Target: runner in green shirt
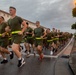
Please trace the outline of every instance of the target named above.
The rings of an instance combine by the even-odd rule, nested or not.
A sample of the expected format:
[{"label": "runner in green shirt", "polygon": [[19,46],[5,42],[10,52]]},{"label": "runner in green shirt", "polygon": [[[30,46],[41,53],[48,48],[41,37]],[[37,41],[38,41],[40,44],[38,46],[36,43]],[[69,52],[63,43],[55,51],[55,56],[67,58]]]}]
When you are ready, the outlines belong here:
[{"label": "runner in green shirt", "polygon": [[[23,19],[17,16],[16,15],[16,8],[14,7],[10,7],[9,10],[11,17],[8,21],[8,25],[9,25],[7,28],[8,31],[10,28],[12,35],[12,49],[14,53],[15,53],[18,58],[18,67],[20,67],[25,64],[24,59],[25,58],[22,58],[20,51],[19,53],[20,42],[22,41],[22,37],[23,33],[27,27],[25,20],[24,22]],[[22,30],[21,28],[21,24],[24,26]]]},{"label": "runner in green shirt", "polygon": [[34,41],[32,36],[33,34],[33,30],[30,26],[29,28],[29,23],[27,21],[26,25],[27,23],[27,29],[25,30],[26,38],[25,45],[26,51],[24,52],[27,52],[27,56],[25,57],[29,57],[30,55],[31,50],[30,49],[30,44],[33,48],[33,43]]},{"label": "runner in green shirt", "polygon": [[52,47],[53,41],[53,34],[49,28],[46,30],[46,36],[48,48],[50,49],[50,55],[53,55],[53,45]]},{"label": "runner in green shirt", "polygon": [[6,31],[7,24],[4,22],[4,17],[0,16],[0,52],[3,58],[3,61],[2,59],[1,64],[4,64],[8,62],[7,58],[6,58],[5,54],[10,54],[10,59],[12,59],[13,53],[14,52],[10,52],[7,50],[8,42],[9,42],[8,39],[8,33]]},{"label": "runner in green shirt", "polygon": [[55,54],[58,50],[58,48],[57,44],[58,38],[57,29],[53,28],[52,30],[53,38],[53,47],[54,47],[53,51]]},{"label": "runner in green shirt", "polygon": [[59,29],[58,31],[59,38],[60,46],[63,44],[63,31],[62,33]]},{"label": "runner in green shirt", "polygon": [[[34,35],[35,39],[34,44],[37,49],[38,53],[40,57],[39,56],[39,60],[42,60],[43,58],[42,48],[43,42],[43,38],[45,35],[44,29],[41,27],[40,26],[40,22],[38,21],[36,21],[36,26],[38,27],[34,29]],[[44,35],[43,36],[43,34],[44,34]]]}]

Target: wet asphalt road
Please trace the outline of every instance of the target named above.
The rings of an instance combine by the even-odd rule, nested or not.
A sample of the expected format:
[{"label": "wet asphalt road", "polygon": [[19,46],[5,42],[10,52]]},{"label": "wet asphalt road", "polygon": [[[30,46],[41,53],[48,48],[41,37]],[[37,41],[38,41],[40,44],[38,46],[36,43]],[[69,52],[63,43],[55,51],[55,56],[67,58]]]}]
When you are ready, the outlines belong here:
[{"label": "wet asphalt road", "polygon": [[16,57],[12,60],[8,60],[10,61],[6,64],[2,64],[4,65],[0,64],[0,75],[53,75],[53,68],[55,60],[55,59],[48,58],[44,58],[44,60],[42,62],[38,60],[38,57],[33,57],[33,56],[29,58],[25,58],[26,62],[26,64],[20,68],[17,67],[17,58]]},{"label": "wet asphalt road", "polygon": [[[68,65],[68,59],[64,58],[59,57],[61,58],[47,58],[47,57],[42,60],[44,61],[40,61],[39,62],[38,57],[31,56],[30,58],[26,58],[26,57],[23,53],[23,56],[26,62],[25,65],[20,68],[17,67],[17,62],[18,64],[17,58],[15,55],[14,57],[11,61],[9,58],[9,55],[8,57],[8,61],[10,61],[6,64],[0,64],[0,75],[73,75]],[[50,52],[48,51],[47,50],[48,53],[47,54]],[[46,53],[45,50],[44,52]],[[1,58],[0,60],[1,62]]]},{"label": "wet asphalt road", "polygon": [[20,68],[17,67],[17,59],[15,56],[13,60],[8,60],[10,61],[6,64],[0,64],[0,75],[65,75],[63,74],[68,75],[73,75],[68,65],[68,59],[62,58],[56,58],[58,59],[50,58],[44,58],[43,61],[39,61],[38,58],[38,57],[31,56],[30,58],[26,58],[27,57],[23,56],[25,59],[26,63],[25,65]]}]

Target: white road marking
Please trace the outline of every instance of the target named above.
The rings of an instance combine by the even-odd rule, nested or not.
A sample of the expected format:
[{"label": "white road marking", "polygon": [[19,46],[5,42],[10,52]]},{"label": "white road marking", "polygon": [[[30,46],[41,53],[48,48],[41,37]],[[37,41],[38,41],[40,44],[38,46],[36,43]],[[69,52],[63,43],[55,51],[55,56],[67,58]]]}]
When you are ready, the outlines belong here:
[{"label": "white road marking", "polygon": [[[57,58],[57,56],[51,55],[44,55],[44,58]],[[26,53],[22,53],[22,55],[26,55]],[[34,54],[30,54],[30,56],[34,56]],[[36,54],[37,57],[40,55]]]}]

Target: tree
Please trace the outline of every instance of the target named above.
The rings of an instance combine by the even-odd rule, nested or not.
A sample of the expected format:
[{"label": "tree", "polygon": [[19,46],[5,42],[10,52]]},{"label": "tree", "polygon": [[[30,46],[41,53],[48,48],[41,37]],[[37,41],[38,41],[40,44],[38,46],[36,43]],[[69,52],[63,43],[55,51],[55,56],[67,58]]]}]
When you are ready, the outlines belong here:
[{"label": "tree", "polygon": [[[76,23],[72,25],[71,28],[72,29],[76,30],[76,24]],[[75,35],[75,40],[76,38],[76,32],[75,30],[74,37]]]},{"label": "tree", "polygon": [[71,29],[75,29],[76,31],[76,23],[72,25],[71,28]]}]

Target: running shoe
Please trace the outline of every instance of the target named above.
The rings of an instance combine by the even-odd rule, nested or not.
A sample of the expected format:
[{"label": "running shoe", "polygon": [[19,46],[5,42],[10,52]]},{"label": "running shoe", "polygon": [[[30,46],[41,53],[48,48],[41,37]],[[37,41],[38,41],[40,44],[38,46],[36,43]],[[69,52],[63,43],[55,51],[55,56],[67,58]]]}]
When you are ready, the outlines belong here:
[{"label": "running shoe", "polygon": [[1,61],[1,64],[4,64],[8,62],[8,60],[5,60]]},{"label": "running shoe", "polygon": [[22,60],[18,60],[18,65],[16,66],[21,67],[25,64],[24,58],[20,59]]},{"label": "running shoe", "polygon": [[10,59],[13,59],[14,55],[13,51],[9,51],[12,53],[10,55]]}]

